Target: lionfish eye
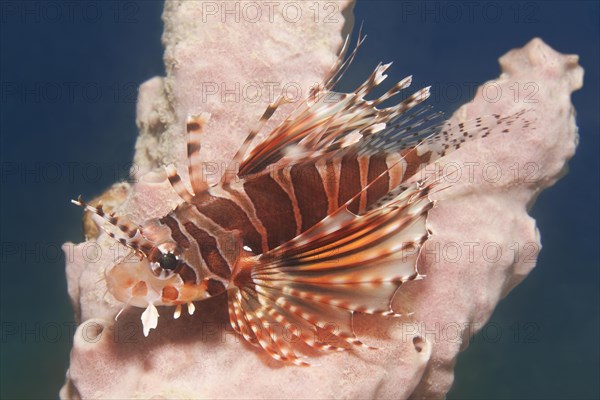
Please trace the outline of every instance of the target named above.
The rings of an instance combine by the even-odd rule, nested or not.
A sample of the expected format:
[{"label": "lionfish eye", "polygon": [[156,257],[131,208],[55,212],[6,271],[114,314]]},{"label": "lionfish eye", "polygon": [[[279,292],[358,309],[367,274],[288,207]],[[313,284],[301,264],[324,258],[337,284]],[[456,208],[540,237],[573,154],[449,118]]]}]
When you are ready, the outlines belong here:
[{"label": "lionfish eye", "polygon": [[178,266],[179,262],[179,261],[176,256],[172,253],[167,253],[162,255],[159,261],[159,263],[160,267],[166,270],[173,270]]}]

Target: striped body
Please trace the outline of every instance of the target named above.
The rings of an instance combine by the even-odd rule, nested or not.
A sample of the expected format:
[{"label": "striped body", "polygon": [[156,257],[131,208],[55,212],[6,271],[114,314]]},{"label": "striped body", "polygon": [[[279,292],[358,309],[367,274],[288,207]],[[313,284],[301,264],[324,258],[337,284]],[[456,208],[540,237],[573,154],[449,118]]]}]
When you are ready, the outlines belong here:
[{"label": "striped body", "polygon": [[[348,210],[356,214],[361,214],[384,196],[416,173],[420,167],[427,164],[430,152],[419,156],[416,152],[405,151],[397,154],[380,153],[368,156],[350,155],[326,161],[307,162],[282,168],[271,168],[269,172],[222,186],[211,187],[198,201],[182,204],[171,213],[158,221],[169,229],[171,239],[184,249],[181,268],[178,272],[186,283],[205,285],[211,297],[224,292],[228,286],[236,263],[242,253],[262,254],[287,242],[315,225],[359,193],[360,197],[349,205]],[[165,291],[169,300],[173,300],[174,288]],[[375,183],[374,179],[383,174]]]}]

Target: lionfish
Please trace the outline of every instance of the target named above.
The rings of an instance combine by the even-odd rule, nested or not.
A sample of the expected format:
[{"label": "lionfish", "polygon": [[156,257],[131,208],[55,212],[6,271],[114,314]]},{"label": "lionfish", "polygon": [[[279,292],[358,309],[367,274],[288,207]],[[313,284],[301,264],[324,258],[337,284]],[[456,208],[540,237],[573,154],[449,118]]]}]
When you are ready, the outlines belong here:
[{"label": "lionfish", "polygon": [[[139,225],[79,200],[72,202],[94,212],[120,231],[116,234],[105,228],[105,232],[131,250],[133,254],[104,271],[109,292],[122,303],[147,309],[141,315],[145,337],[158,324],[158,306],[175,306],[174,317],[179,317],[185,304],[190,315],[195,311],[194,302],[227,293],[230,326],[249,342],[267,352],[272,358],[300,365],[309,365],[297,352],[304,345],[319,350],[347,350],[353,346],[370,347],[358,340],[351,326],[354,312],[398,317],[390,305],[396,290],[405,282],[422,278],[416,266],[420,251],[430,234],[425,221],[434,204],[429,195],[439,187],[440,179],[417,179],[424,168],[468,141],[484,137],[496,131],[508,132],[524,111],[505,117],[490,115],[459,124],[439,122],[441,114],[433,112],[430,107],[417,107],[429,97],[430,87],[421,89],[391,107],[377,107],[411,85],[412,76],[401,80],[380,97],[370,101],[364,98],[388,76],[384,74],[391,64],[379,64],[369,78],[350,94],[331,91],[345,72],[361,43],[361,39],[345,62],[342,57],[348,41],[328,75],[293,112],[262,141],[249,152],[250,144],[283,101],[282,95],[271,103],[232,159],[231,166],[239,166],[237,176],[223,175],[219,183],[209,186],[202,175],[203,162],[199,157],[202,133],[210,115],[204,113],[187,117],[190,192],[173,165],[166,166],[168,180],[183,202],[165,216]],[[291,326],[295,340],[288,340],[268,327],[280,325]],[[323,332],[336,343],[319,339]]]}]

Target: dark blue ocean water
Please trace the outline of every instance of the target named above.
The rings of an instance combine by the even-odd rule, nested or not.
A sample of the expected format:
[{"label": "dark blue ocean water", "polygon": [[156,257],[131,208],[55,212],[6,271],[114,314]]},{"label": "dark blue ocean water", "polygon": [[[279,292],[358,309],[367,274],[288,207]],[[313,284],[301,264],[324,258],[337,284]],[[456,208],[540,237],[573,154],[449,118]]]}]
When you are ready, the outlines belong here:
[{"label": "dark blue ocean water", "polygon": [[[1,268],[1,344],[0,398],[56,398],[66,370],[74,325],[67,294],[64,270],[65,260],[59,249],[63,241],[81,241],[81,210],[69,204],[69,199],[80,193],[89,199],[117,180],[126,178],[136,136],[135,105],[137,86],[153,76],[164,74],[160,39],[162,2],[147,1],[104,2],[90,1],[81,3],[50,1],[29,2],[1,1],[0,6],[1,30],[0,48]],[[469,2],[364,2],[359,3],[354,12],[368,39],[342,86],[351,88],[379,61],[396,61],[390,71],[390,80],[398,80],[408,74],[415,74],[415,87],[433,84],[438,91],[431,104],[449,113],[471,97],[473,88],[498,74],[497,58],[510,49],[522,46],[536,35],[560,52],[578,54],[585,71],[585,87],[572,96],[580,132],[580,145],[566,176],[539,197],[531,213],[541,230],[543,246],[535,271],[498,306],[485,333],[475,336],[468,350],[459,357],[455,384],[448,398],[599,398],[599,140],[600,125],[599,82],[600,13],[597,1]]]}]

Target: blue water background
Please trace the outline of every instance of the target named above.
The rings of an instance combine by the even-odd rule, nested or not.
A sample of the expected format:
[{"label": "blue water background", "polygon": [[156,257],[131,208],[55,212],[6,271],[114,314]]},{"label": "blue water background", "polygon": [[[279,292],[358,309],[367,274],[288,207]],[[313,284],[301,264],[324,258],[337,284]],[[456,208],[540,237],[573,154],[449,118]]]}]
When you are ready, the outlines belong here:
[{"label": "blue water background", "polygon": [[[0,75],[1,86],[0,139],[1,290],[0,398],[54,398],[64,381],[74,325],[66,289],[64,256],[57,250],[64,241],[81,241],[81,210],[69,204],[69,199],[80,193],[89,200],[118,179],[126,179],[136,137],[135,104],[137,87],[147,79],[164,73],[160,40],[162,3],[153,1],[125,2],[83,2],[70,13],[66,2],[1,2]],[[569,165],[569,174],[540,196],[531,212],[541,232],[543,248],[534,271],[496,308],[485,334],[476,335],[468,350],[459,356],[455,383],[448,398],[599,398],[599,136],[600,128],[599,77],[600,17],[598,1],[505,2],[364,2],[357,4],[354,15],[369,38],[340,87],[351,89],[380,61],[395,61],[389,73],[392,82],[413,73],[416,88],[434,83],[433,106],[449,113],[471,98],[473,87],[499,75],[498,57],[513,48],[520,47],[537,36],[561,53],[578,54],[585,71],[585,87],[573,94],[580,134],[579,149]]]}]

